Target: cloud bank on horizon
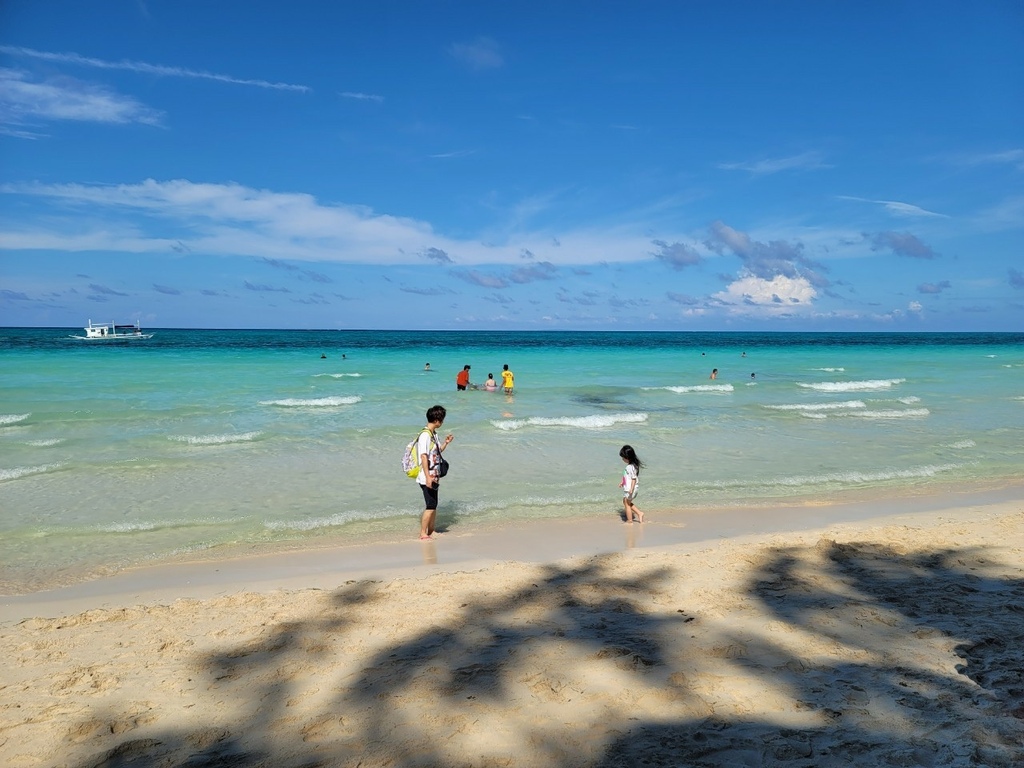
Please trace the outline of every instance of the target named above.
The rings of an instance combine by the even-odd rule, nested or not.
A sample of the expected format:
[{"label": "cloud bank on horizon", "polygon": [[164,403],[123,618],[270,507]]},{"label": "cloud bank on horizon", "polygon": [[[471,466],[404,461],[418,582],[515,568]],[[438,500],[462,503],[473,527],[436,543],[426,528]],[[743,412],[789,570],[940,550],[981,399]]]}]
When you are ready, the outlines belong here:
[{"label": "cloud bank on horizon", "polygon": [[[909,1],[868,9],[852,2],[802,7],[783,18],[760,2],[639,7],[614,2],[584,16],[545,4],[464,8],[447,16],[409,2],[398,22],[393,8],[321,7],[301,18],[276,4],[230,2],[183,8],[167,1],[111,8],[100,19],[78,3],[13,0],[0,11],[0,325],[82,326],[86,319],[140,320],[150,327],[888,330],[1019,330],[1024,316],[1024,104],[1024,15],[1010,2],[940,10],[923,19]],[[953,34],[967,51],[937,44]]]}]

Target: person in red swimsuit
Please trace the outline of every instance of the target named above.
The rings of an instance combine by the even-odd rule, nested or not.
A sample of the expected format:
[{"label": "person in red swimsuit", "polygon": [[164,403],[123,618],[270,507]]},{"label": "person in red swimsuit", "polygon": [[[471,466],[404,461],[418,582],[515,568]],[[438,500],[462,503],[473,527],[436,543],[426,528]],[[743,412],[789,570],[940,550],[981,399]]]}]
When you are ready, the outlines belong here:
[{"label": "person in red swimsuit", "polygon": [[469,378],[471,365],[465,365],[462,371],[459,372],[456,377],[457,391],[463,391],[467,389],[470,384]]}]

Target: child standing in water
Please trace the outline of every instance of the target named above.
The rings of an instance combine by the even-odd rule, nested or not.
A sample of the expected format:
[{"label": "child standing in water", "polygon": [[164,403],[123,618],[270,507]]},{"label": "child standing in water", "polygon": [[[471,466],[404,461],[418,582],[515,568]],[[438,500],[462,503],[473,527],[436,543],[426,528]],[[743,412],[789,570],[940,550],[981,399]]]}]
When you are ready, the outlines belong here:
[{"label": "child standing in water", "polygon": [[634,517],[641,524],[644,520],[644,515],[633,503],[637,490],[639,472],[643,465],[631,445],[624,445],[618,453],[626,465],[620,485],[623,489],[623,504],[626,522],[632,524]]}]

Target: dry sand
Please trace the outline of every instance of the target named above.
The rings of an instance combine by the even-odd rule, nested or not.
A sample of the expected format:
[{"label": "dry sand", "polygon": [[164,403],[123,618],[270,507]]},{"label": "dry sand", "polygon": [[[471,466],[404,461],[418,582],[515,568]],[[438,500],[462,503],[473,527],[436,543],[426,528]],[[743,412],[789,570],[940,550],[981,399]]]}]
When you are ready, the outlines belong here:
[{"label": "dry sand", "polygon": [[751,534],[717,541],[684,542],[542,563],[508,562],[375,579],[339,578],[326,589],[289,589],[98,608],[60,618],[9,619],[0,623],[0,764],[9,768],[28,766],[264,766],[275,768],[349,766],[1023,766],[1024,758],[1024,503],[1017,500],[826,525],[814,530]]}]

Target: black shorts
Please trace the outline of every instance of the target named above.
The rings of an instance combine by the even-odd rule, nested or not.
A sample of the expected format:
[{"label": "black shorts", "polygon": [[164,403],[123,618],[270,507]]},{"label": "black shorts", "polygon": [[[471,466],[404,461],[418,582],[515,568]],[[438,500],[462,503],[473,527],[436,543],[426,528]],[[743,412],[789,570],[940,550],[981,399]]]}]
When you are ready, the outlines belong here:
[{"label": "black shorts", "polygon": [[425,485],[420,486],[423,494],[425,510],[436,510],[438,505],[438,482],[432,488]]},{"label": "black shorts", "polygon": [[465,385],[457,384],[457,391],[464,391],[466,390],[466,386]]}]

